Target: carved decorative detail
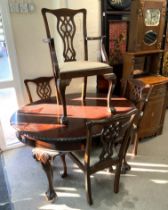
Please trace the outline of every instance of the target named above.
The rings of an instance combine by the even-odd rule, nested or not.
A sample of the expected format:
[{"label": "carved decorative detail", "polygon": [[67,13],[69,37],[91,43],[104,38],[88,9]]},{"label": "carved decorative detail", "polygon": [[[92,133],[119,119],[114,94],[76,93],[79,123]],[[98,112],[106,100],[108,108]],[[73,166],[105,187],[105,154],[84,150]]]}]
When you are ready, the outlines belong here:
[{"label": "carved decorative detail", "polygon": [[26,88],[29,98],[30,103],[34,102],[33,101],[32,95],[30,89],[30,83],[34,83],[36,86],[36,92],[40,99],[47,99],[51,97],[52,91],[50,83],[53,78],[54,77],[37,77],[39,78],[32,79],[28,79],[24,80],[24,81]]},{"label": "carved decorative detail", "polygon": [[50,97],[51,95],[51,88],[48,82],[44,81],[45,82],[39,82],[37,85],[37,89],[36,87],[37,94],[41,99],[45,99]]},{"label": "carved decorative detail", "polygon": [[110,158],[114,158],[118,157],[117,150],[118,150],[117,147],[120,143],[121,146],[122,141],[120,141],[124,139],[125,130],[128,128],[129,124],[127,122],[128,118],[127,120],[121,121],[117,121],[111,125],[107,127],[106,127],[102,130],[101,139],[101,140],[103,147],[102,151],[99,157],[101,161],[102,160]]},{"label": "carved decorative detail", "polygon": [[[56,151],[48,149],[42,148],[36,148],[32,150],[34,158],[41,163],[43,169],[46,174],[48,181],[48,191],[47,189],[46,194],[47,200],[54,200],[57,196],[57,195],[54,189],[53,182],[53,169],[51,163],[51,161],[57,156],[55,155],[61,154]],[[64,167],[64,173],[62,174],[62,178],[66,177],[67,175],[67,169],[65,159],[65,154],[62,154],[61,157]]]},{"label": "carved decorative detail", "polygon": [[58,33],[59,33],[61,37],[64,44],[63,56],[64,56],[65,61],[76,61],[76,52],[73,45],[73,41],[76,30],[76,26],[74,21],[74,17],[72,16],[60,16],[59,18],[58,16],[57,27]]},{"label": "carved decorative detail", "polygon": [[127,89],[128,87],[127,91],[129,95],[129,99],[133,102],[135,103],[135,105],[141,100],[142,96],[142,90],[144,89],[144,85],[141,84],[141,82],[136,81],[134,84],[133,80],[129,81],[128,80],[128,85]]},{"label": "carved decorative detail", "polygon": [[56,153],[55,155],[51,155],[47,152],[46,152],[44,148],[44,150],[42,149],[40,149],[36,148],[32,150],[33,154],[33,156],[36,160],[41,162],[42,163],[46,164],[48,162],[46,161],[50,161],[55,157]]},{"label": "carved decorative detail", "polygon": [[168,76],[168,52],[165,52],[163,62],[163,74],[164,76]]},{"label": "carved decorative detail", "polygon": [[48,181],[48,190],[46,192],[46,196],[47,200],[56,200],[54,199],[58,196],[57,195],[54,189],[53,184],[53,169],[51,165],[51,158],[52,160],[54,156],[55,157],[56,154],[53,154],[46,152],[46,149],[36,148],[32,150],[33,154],[33,156],[37,161],[41,162],[42,167],[44,171],[46,174]]}]

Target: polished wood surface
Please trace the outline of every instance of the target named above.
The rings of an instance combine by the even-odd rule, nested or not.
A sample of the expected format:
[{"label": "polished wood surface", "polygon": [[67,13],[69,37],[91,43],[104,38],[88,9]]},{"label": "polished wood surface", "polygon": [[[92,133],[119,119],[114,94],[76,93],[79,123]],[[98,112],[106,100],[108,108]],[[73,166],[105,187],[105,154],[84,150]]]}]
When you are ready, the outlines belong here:
[{"label": "polished wood surface", "polygon": [[[45,142],[54,144],[66,142],[76,142],[82,140],[86,138],[86,122],[91,119],[93,120],[106,118],[111,116],[106,107],[106,97],[102,98],[98,98],[94,96],[86,97],[85,105],[81,105],[81,101],[79,95],[77,97],[73,97],[69,100],[68,111],[69,125],[63,125],[59,123],[59,118],[62,113],[62,107],[53,102],[45,103],[45,101],[36,102],[36,103],[25,106],[13,114],[11,118],[11,124],[17,131],[23,135],[29,136],[30,138],[38,140]],[[117,113],[125,112],[131,110],[133,106],[129,101],[124,98],[112,98],[111,102],[115,108]],[[94,133],[95,135],[99,133],[99,129],[95,127]],[[66,146],[62,149],[66,150]]]},{"label": "polished wood surface", "polygon": [[137,79],[139,80],[145,83],[145,84],[154,85],[159,84],[163,84],[168,83],[168,77],[165,77],[160,75],[156,76],[158,75],[150,75],[150,76],[139,78]]},{"label": "polished wood surface", "polygon": [[[86,141],[88,132],[87,127],[87,122],[91,120],[98,120],[105,119],[105,122],[111,120],[112,116],[111,112],[108,112],[106,105],[106,97],[100,97],[93,95],[87,97],[84,104],[81,104],[81,100],[79,95],[72,95],[68,101],[68,107],[67,105],[68,112],[69,124],[67,125],[60,124],[59,118],[62,113],[62,109],[60,105],[56,104],[55,98],[48,100],[41,100],[25,106],[20,109],[13,114],[11,118],[11,125],[17,130],[16,134],[18,139],[25,144],[34,147],[33,154],[34,158],[40,162],[48,180],[48,189],[46,192],[46,196],[48,200],[56,199],[57,195],[54,189],[53,178],[53,168],[51,162],[56,156],[57,154],[61,155],[63,163],[64,169],[63,177],[67,176],[67,172],[65,158],[65,154],[72,154],[73,151],[80,150],[84,151],[86,147]],[[111,98],[111,102],[115,108],[116,114],[125,113],[131,111],[136,112],[134,105],[125,98]],[[101,135],[102,128],[98,126],[94,126],[92,130],[92,137],[95,139]],[[122,169],[124,172],[130,168],[125,159],[126,150],[124,150],[123,163]],[[101,139],[97,138],[98,142]],[[123,115],[118,115],[121,116],[121,120]]]}]

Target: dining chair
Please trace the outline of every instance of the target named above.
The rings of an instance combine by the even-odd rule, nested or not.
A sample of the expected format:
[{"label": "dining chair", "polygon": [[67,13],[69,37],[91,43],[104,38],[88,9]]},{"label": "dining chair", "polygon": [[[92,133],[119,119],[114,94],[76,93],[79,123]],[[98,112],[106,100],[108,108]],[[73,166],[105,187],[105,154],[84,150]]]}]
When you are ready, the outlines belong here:
[{"label": "dining chair", "polygon": [[[54,78],[53,76],[48,77],[46,76],[44,77],[39,77],[32,79],[25,79],[24,82],[27,92],[30,104],[31,103],[33,103],[35,101],[33,96],[34,94],[35,91],[40,100],[46,100],[48,103],[51,99],[52,93],[55,91],[52,86],[51,83]],[[55,151],[55,150],[40,148],[34,148],[33,150],[33,154],[37,154],[35,155],[37,156],[33,155],[39,162],[40,159],[38,158],[45,157],[46,155],[50,157],[50,160],[54,160],[56,156],[60,156],[63,164],[63,172],[62,177],[66,177],[67,175],[67,168],[65,158],[66,153],[60,152]],[[51,173],[49,169],[47,168],[48,172],[46,170],[46,173]],[[35,86],[31,87],[31,85],[32,84]],[[50,176],[46,176],[50,179]],[[49,184],[51,181],[52,180],[49,180]],[[43,165],[42,163],[43,168],[45,168]],[[43,158],[41,159],[44,159],[45,162],[45,159]],[[35,89],[36,91],[33,90]],[[44,161],[40,161],[42,162]]]},{"label": "dining chair", "polygon": [[133,155],[137,155],[138,146],[139,140],[138,133],[140,129],[141,122],[144,114],[145,109],[149,99],[150,95],[152,91],[153,86],[148,84],[144,84],[142,81],[135,78],[129,77],[126,82],[124,80],[126,86],[125,87],[124,91],[122,94],[123,96],[134,103],[138,111],[136,118],[134,122],[134,130],[132,138],[133,148],[132,153]]},{"label": "dining chair", "polygon": [[[114,188],[114,192],[118,194],[119,188],[119,183],[120,179],[121,169],[127,150],[127,146],[130,140],[132,130],[133,122],[137,112],[136,107],[130,111],[126,113],[115,114],[108,118],[99,120],[91,120],[86,123],[87,129],[87,138],[85,147],[83,152],[80,151],[76,153],[72,152],[68,153],[69,155],[84,173],[85,181],[85,187],[87,199],[88,202],[91,206],[92,202],[91,183],[90,176],[95,173],[104,169],[109,168],[116,167],[115,172]],[[99,127],[101,132],[100,133],[100,144],[98,148],[99,149],[95,149],[94,144],[97,140],[94,135],[94,129],[98,129],[96,128]]]},{"label": "dining chair", "polygon": [[[53,76],[48,77],[47,76],[43,77],[39,77],[31,79],[25,79],[24,82],[28,96],[30,104],[31,103],[35,101],[35,92],[36,92],[37,98],[40,99],[45,99],[43,100],[50,99],[52,95],[52,94],[54,91],[51,84],[51,81],[55,79],[54,78]],[[35,89],[36,91],[34,91]],[[34,95],[34,99],[33,97]]]},{"label": "dining chair", "polygon": [[[60,119],[60,123],[68,124],[67,110],[66,103],[66,93],[65,95],[66,88],[70,83],[73,78],[83,78],[83,86],[82,90],[81,99],[84,102],[86,96],[87,82],[87,76],[103,75],[105,79],[109,82],[109,87],[107,97],[107,106],[108,110],[112,112],[114,108],[111,108],[111,96],[114,88],[114,84],[116,77],[111,66],[108,64],[108,60],[103,43],[103,37],[88,37],[86,24],[87,20],[87,13],[86,9],[78,9],[76,10],[64,8],[60,9],[52,9],[42,8],[41,12],[43,17],[46,31],[47,39],[43,40],[48,43],[50,52],[51,59],[57,94],[57,99],[60,105],[62,103],[63,110],[63,114]],[[88,60],[88,41],[92,40],[100,40],[100,50],[101,58],[102,62]],[[78,88],[78,85],[75,87]],[[100,52],[96,52],[97,54]]]}]

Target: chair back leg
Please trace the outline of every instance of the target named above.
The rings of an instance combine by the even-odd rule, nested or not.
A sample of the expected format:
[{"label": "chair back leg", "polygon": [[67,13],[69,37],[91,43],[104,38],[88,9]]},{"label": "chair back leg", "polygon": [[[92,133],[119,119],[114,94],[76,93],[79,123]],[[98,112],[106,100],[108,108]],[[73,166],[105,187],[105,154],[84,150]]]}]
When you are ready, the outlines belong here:
[{"label": "chair back leg", "polygon": [[63,173],[61,176],[63,178],[67,176],[67,168],[65,158],[65,153],[63,154],[61,154],[61,158],[63,165],[63,170],[64,168]]},{"label": "chair back leg", "polygon": [[88,171],[86,170],[84,175],[85,177],[85,189],[87,200],[90,206],[91,204],[92,206],[93,201],[92,200],[91,190],[91,186],[90,175]]},{"label": "chair back leg", "polygon": [[82,95],[81,96],[82,102],[84,102],[86,97],[87,83],[87,77],[84,77],[83,80]]},{"label": "chair back leg", "polygon": [[114,186],[114,192],[117,193],[119,192],[119,184],[121,171],[122,163],[122,161],[121,161],[117,164],[116,169],[115,175]]},{"label": "chair back leg", "polygon": [[69,79],[63,80],[59,79],[56,81],[58,90],[59,96],[60,97],[63,108],[63,115],[60,120],[60,123],[63,124],[67,125],[68,124],[67,111],[66,102],[66,98],[65,94],[66,88],[70,83],[71,80]]}]

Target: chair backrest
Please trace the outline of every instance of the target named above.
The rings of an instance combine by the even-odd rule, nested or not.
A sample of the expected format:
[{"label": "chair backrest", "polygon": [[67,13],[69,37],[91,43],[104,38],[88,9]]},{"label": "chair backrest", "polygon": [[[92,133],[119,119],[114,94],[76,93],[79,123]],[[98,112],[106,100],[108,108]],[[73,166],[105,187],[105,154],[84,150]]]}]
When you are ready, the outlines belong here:
[{"label": "chair backrest", "polygon": [[152,90],[153,86],[149,85],[150,84],[145,84],[140,80],[133,78],[128,78],[125,90],[124,97],[126,98],[134,103],[138,110],[137,119],[136,121],[137,127],[140,123],[140,119],[142,119],[143,114],[148,101]]},{"label": "chair backrest", "polygon": [[[137,108],[132,110],[126,113],[118,114],[112,116],[112,117],[100,120],[91,121],[87,122],[87,141],[85,155],[84,159],[86,166],[90,167],[90,157],[93,138],[92,132],[96,127],[100,126],[101,130],[101,138],[100,140],[102,144],[101,150],[99,154],[99,160],[94,163],[94,167],[93,168],[94,172],[101,170],[108,167],[112,165],[115,165],[119,163],[119,161],[122,161],[126,154],[132,130],[133,122],[137,112]],[[95,140],[97,140],[96,137]]]},{"label": "chair backrest", "polygon": [[51,97],[52,93],[51,80],[55,81],[53,76],[50,77],[40,77],[33,79],[25,79],[24,82],[28,95],[30,103],[31,103],[35,100],[33,100],[33,96],[35,91],[34,90],[34,86],[32,89],[31,84],[32,84],[36,85],[35,86],[36,93],[40,100],[41,99],[47,99]]},{"label": "chair backrest", "polygon": [[126,87],[124,95],[127,99],[131,100],[135,105],[144,97],[143,92],[145,89],[146,88],[150,87],[148,86],[147,86],[141,81],[137,79],[131,78],[130,77],[127,81]]},{"label": "chair backrest", "polygon": [[[55,53],[54,37],[57,33],[59,34],[63,44],[63,54],[64,62],[71,61],[76,61],[77,59],[77,50],[75,49],[75,45],[78,49],[79,48],[79,42],[77,46],[75,43],[74,38],[77,32],[77,28],[81,28],[83,39],[81,36],[81,40],[83,40],[84,48],[84,59],[87,60],[88,56],[87,47],[87,43],[86,36],[87,38],[86,21],[86,9],[80,9],[76,10],[64,8],[60,9],[51,9],[43,8],[42,11],[43,18],[44,20],[47,37],[47,40],[49,44],[51,56],[53,60],[53,53]],[[50,26],[51,19],[51,14],[56,20],[55,30],[53,33],[53,29],[54,27],[52,23]],[[81,16],[82,19],[80,23],[76,21],[77,16]],[[56,62],[58,58],[55,58]]]}]

